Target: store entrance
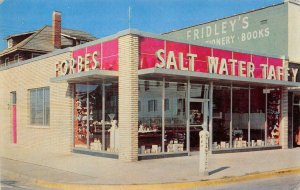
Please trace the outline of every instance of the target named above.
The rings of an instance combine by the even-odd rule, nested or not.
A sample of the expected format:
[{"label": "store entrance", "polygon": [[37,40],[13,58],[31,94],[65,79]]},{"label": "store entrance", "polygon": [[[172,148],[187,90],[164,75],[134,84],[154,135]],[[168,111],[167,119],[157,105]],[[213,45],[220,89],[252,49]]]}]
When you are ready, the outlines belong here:
[{"label": "store entrance", "polygon": [[296,94],[294,95],[293,106],[293,147],[300,147],[300,94]]},{"label": "store entrance", "polygon": [[208,102],[210,102],[206,99],[201,99],[191,98],[190,101],[190,111],[189,115],[190,123],[189,128],[190,126],[190,151],[199,151],[199,132],[205,128],[208,130]]}]

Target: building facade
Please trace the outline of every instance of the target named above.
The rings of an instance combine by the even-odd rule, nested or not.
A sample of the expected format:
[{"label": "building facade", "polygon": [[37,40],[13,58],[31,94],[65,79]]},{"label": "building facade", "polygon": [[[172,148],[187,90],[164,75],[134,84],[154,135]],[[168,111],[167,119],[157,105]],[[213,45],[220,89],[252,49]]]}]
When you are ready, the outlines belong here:
[{"label": "building facade", "polygon": [[300,86],[296,81],[298,74],[296,69],[289,68],[287,63],[284,59],[206,46],[201,46],[158,35],[154,35],[136,31],[128,30],[106,38],[72,48],[58,51],[2,69],[0,81],[11,81],[11,84],[1,82],[1,107],[8,108],[1,110],[4,138],[1,138],[4,150],[11,146],[26,148],[30,151],[43,150],[59,152],[75,152],[115,158],[128,161],[172,156],[187,155],[192,151],[199,150],[199,131],[205,128],[210,132],[210,150],[214,153],[260,150],[288,147],[288,88]]},{"label": "building facade", "polygon": [[[267,52],[259,46],[255,54],[251,49],[239,50],[234,47],[223,47],[191,41],[189,35],[200,35],[201,29],[188,29],[186,32],[188,39],[166,35],[156,35],[134,30],[126,30],[113,35],[70,48],[61,49],[32,59],[9,65],[0,69],[0,104],[1,152],[6,157],[15,158],[14,152],[18,151],[51,153],[55,152],[63,154],[73,152],[119,159],[125,161],[134,161],[146,159],[188,155],[193,151],[199,150],[199,132],[204,129],[209,131],[209,150],[213,153],[238,152],[286,148],[291,147],[293,131],[293,126],[300,122],[291,115],[299,113],[299,99],[297,95],[299,84],[298,63],[290,61],[284,49],[276,48]],[[227,25],[241,29],[251,27],[250,16],[239,15],[239,28],[236,19],[226,21]],[[294,6],[289,2],[259,10],[256,16],[262,14],[263,10],[285,12],[286,7]],[[270,21],[268,20],[261,23],[264,36],[273,40],[274,31],[265,27]],[[218,24],[212,24],[208,30],[217,32]],[[280,40],[289,39],[289,35],[280,36]],[[225,42],[239,37],[225,38]],[[224,30],[226,24],[220,23]],[[257,31],[257,36],[262,32]]]},{"label": "building facade", "polygon": [[[197,43],[215,45],[221,47],[225,47],[232,48],[243,51],[256,52],[260,54],[272,55],[276,57],[281,57],[289,62],[289,67],[299,69],[300,67],[300,51],[299,47],[300,39],[299,35],[300,31],[300,25],[299,21],[300,17],[300,4],[299,0],[285,0],[284,2],[243,13],[197,25],[192,26],[166,33],[164,35],[187,41],[193,43]],[[293,147],[296,146],[294,138],[300,124],[299,117],[299,100],[300,94],[299,89],[291,88],[289,90],[289,102],[291,103],[289,113],[290,126],[289,129],[289,147]]]}]

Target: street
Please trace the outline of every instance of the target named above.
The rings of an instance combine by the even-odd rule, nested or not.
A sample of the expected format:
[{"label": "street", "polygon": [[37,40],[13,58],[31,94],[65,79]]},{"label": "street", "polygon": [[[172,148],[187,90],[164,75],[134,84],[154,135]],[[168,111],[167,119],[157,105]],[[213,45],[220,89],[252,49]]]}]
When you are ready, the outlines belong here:
[{"label": "street", "polygon": [[[227,184],[222,186],[216,186],[202,187],[190,188],[186,190],[300,190],[300,174],[296,174],[294,175],[290,175],[272,178],[255,180],[248,181],[244,182]],[[47,188],[38,187],[22,179],[10,179],[7,177],[1,176],[1,190],[47,190]]]},{"label": "street", "polygon": [[13,179],[2,175],[1,178],[0,189],[3,190],[46,190],[49,188],[44,188],[35,186],[35,185],[30,183],[27,181],[23,179]]},{"label": "street", "polygon": [[253,180],[244,182],[227,184],[222,186],[199,187],[195,188],[190,188],[187,190],[300,190],[300,174],[296,174],[294,175],[290,175],[272,178]]}]

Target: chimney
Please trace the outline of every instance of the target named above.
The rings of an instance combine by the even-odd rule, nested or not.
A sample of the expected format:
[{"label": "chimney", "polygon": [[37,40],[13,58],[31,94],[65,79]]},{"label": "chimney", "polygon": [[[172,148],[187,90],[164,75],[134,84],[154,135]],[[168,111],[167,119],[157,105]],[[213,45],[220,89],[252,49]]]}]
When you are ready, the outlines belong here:
[{"label": "chimney", "polygon": [[54,11],[52,17],[52,41],[54,48],[60,49],[61,47],[61,13],[57,11]]}]

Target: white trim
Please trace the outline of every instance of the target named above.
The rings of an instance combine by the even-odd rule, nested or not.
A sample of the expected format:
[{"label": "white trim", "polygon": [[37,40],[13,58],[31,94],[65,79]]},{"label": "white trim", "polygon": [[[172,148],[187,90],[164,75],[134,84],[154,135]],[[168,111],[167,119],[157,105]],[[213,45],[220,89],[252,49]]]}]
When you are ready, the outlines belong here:
[{"label": "white trim", "polygon": [[266,85],[275,86],[299,87],[300,87],[300,83],[298,82],[283,81],[275,80],[263,79],[255,78],[243,77],[235,76],[223,75],[208,73],[196,72],[188,71],[174,70],[168,69],[154,68],[150,68],[148,69],[143,69],[138,71],[138,76],[144,75],[148,75],[152,77],[157,77],[154,75],[161,76],[170,76],[175,77],[173,76],[189,79],[206,79],[211,81],[238,82],[244,82],[254,84]]},{"label": "white trim", "polygon": [[[54,77],[50,79],[50,82],[66,82],[73,83],[84,82],[88,82],[91,80],[102,80],[102,79],[118,77],[118,71],[106,70],[90,70],[90,71],[78,73],[73,74],[64,76]],[[86,80],[88,81],[83,81]]]}]

